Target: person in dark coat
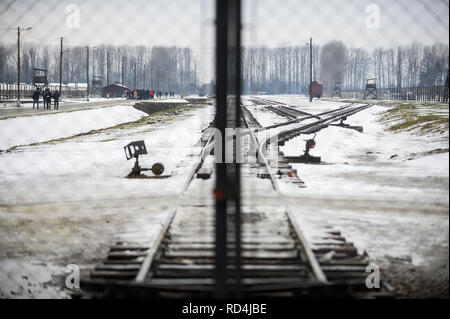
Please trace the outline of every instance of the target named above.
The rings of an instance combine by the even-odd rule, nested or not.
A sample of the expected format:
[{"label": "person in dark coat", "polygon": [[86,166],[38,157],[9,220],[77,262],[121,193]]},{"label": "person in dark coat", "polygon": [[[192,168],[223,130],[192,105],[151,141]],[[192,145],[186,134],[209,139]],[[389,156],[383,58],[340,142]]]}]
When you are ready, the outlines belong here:
[{"label": "person in dark coat", "polygon": [[46,96],[45,98],[46,90],[48,89],[45,89],[41,94],[43,98],[43,108],[46,109]]},{"label": "person in dark coat", "polygon": [[33,96],[33,110],[36,103],[37,106],[37,109],[39,109],[39,102],[40,92],[37,88],[34,92],[32,98]]},{"label": "person in dark coat", "polygon": [[58,110],[59,106],[59,103],[60,93],[57,89],[53,94],[54,104],[54,110]]},{"label": "person in dark coat", "polygon": [[51,105],[51,101],[52,95],[51,91],[47,88],[46,88],[43,94],[44,102],[46,106],[45,109],[50,109]]}]

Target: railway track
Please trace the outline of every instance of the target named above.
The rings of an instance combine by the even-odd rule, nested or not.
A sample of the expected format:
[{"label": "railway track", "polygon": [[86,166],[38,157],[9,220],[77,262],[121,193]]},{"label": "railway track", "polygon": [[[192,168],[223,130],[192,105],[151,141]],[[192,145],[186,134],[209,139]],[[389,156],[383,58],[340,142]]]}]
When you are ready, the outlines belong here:
[{"label": "railway track", "polygon": [[[365,285],[366,271],[367,267],[370,263],[369,257],[364,251],[361,255],[353,244],[347,241],[340,231],[330,228],[322,230],[322,235],[313,237],[309,244],[328,283],[331,284],[349,286],[352,290],[351,297],[360,298],[390,298],[394,296],[394,289],[386,282],[381,282],[382,288],[376,291],[369,291]],[[280,131],[274,134],[278,134],[278,145],[282,145],[289,140],[302,134],[311,134],[319,131],[327,127],[331,123],[347,117],[364,110],[372,106],[372,104],[351,103],[340,108],[316,114],[316,120],[309,123]],[[280,168],[284,168],[284,172],[277,174],[278,180],[284,178],[292,182],[292,179],[298,179],[298,183],[302,186],[303,182],[299,178],[296,171],[288,170],[291,169],[289,158],[286,158],[282,152],[278,150],[279,158]],[[281,124],[266,127],[266,129],[276,128],[301,122],[313,118],[309,113],[304,116]],[[270,177],[276,190],[280,192],[275,175],[272,173]],[[274,113],[279,114],[285,112],[284,104],[281,104]],[[262,141],[260,148],[264,148],[270,141],[270,137]],[[294,221],[292,212],[287,208],[286,214]],[[293,113],[289,111],[284,114],[287,118]],[[276,108],[277,102],[272,101],[271,106]],[[256,124],[254,131],[261,130]],[[267,99],[258,104],[267,104]],[[244,108],[244,113],[251,113]]]},{"label": "railway track", "polygon": [[313,118],[318,118],[316,115],[290,107],[286,104],[265,99],[259,97],[257,98],[255,97],[250,100],[255,104],[258,105],[263,105],[268,109],[277,114],[288,118],[291,119],[295,119],[299,117],[300,116],[309,116]]},{"label": "railway track", "polygon": [[[356,248],[343,237],[339,231],[325,229],[322,234],[311,242],[307,241],[299,225],[290,209],[281,205],[270,206],[248,203],[244,200],[242,208],[242,251],[241,260],[243,296],[280,296],[297,297],[302,296],[373,297],[378,295],[368,292],[364,284],[367,274],[365,270],[369,262],[367,256],[358,254]],[[192,169],[179,196],[187,202],[175,207],[166,218],[155,242],[150,246],[143,246],[135,243],[119,242],[112,246],[103,262],[90,272],[90,276],[82,281],[83,287],[89,289],[88,297],[212,297],[214,290],[214,206],[201,204],[188,200],[196,173],[203,167],[215,168],[211,151],[214,140],[213,130],[206,130],[201,138],[202,152]],[[253,183],[256,176],[270,181],[259,185],[258,190],[277,201],[282,202],[283,197],[278,182],[303,183],[281,152],[265,154],[264,149],[271,147],[269,137],[261,137],[258,132],[262,127],[247,108],[242,106],[243,124],[248,129],[252,143],[242,145],[243,153],[252,156],[251,147],[258,147],[259,164],[255,159],[241,165],[242,184]],[[318,115],[303,112],[309,123],[283,129],[276,132],[284,142],[295,136],[319,130],[329,123],[362,110],[370,105],[343,108]],[[231,262],[227,267],[232,275],[234,270],[233,261],[234,257],[231,253],[228,257]],[[282,105],[281,111],[293,117],[292,112]],[[226,283],[231,286],[236,283],[231,276]],[[390,293],[384,289],[378,296],[386,296]],[[275,168],[271,162],[278,162]],[[276,108],[275,101],[271,105]],[[232,239],[228,244],[233,245]]]}]

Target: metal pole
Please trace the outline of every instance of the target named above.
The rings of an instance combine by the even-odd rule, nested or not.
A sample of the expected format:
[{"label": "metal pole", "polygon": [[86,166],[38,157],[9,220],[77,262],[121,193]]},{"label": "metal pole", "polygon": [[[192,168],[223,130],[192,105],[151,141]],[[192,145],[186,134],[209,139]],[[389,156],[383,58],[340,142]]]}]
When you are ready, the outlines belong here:
[{"label": "metal pole", "polygon": [[193,87],[194,92],[193,93],[195,94],[197,90],[196,89],[197,73],[197,61],[195,58],[195,64],[194,79],[194,89]]},{"label": "metal pole", "polygon": [[136,61],[134,61],[134,79],[133,90],[136,90]]},{"label": "metal pole", "polygon": [[[236,297],[241,297],[241,255],[240,200],[240,168],[237,154],[240,150],[238,142],[241,138],[236,138],[236,160],[231,163],[225,163],[225,136],[226,128],[235,128],[240,126],[241,64],[241,0],[230,0],[226,1],[216,0],[216,74],[217,81],[216,90],[216,127],[222,136],[222,146],[222,159],[216,165],[216,183],[215,192],[216,210],[215,263],[215,298]],[[228,244],[232,244],[231,238],[234,234],[234,245],[232,245],[234,252],[234,269],[232,273],[235,280],[235,285],[232,289],[227,287],[227,279],[231,279],[227,270],[227,265],[231,265],[228,259]],[[229,116],[228,110],[235,113],[235,117]],[[228,97],[234,95],[231,99],[228,105]]]},{"label": "metal pole", "polygon": [[125,85],[124,80],[124,61],[125,57],[123,55],[122,57],[122,63],[121,74],[122,72],[121,77],[122,86],[123,85]]},{"label": "metal pole", "polygon": [[17,30],[18,41],[17,44],[17,80],[17,94],[18,92],[17,99],[17,107],[20,107],[20,27],[18,27]]},{"label": "metal pole", "polygon": [[143,90],[145,90],[145,83],[146,85],[145,81],[146,83],[145,74],[145,62],[143,65]]},{"label": "metal pole", "polygon": [[[241,190],[240,171],[240,164],[238,160],[237,154],[240,153],[240,145],[236,142],[236,160],[234,164],[234,174],[235,178],[234,193],[235,217],[235,278],[236,282],[235,291],[235,297],[240,298],[242,297],[242,287],[241,283],[242,279],[241,264],[241,201],[240,194]],[[231,20],[231,31],[234,33],[235,43],[233,43],[235,56],[235,68],[236,70],[234,75],[235,95],[236,107],[235,127],[240,128],[241,126],[241,0],[234,0],[234,8],[230,8],[234,11],[234,16]],[[236,141],[241,140],[237,138]]]},{"label": "metal pole", "polygon": [[109,85],[109,52],[107,49],[106,56],[106,65],[107,63],[106,68],[106,85]]},{"label": "metal pole", "polygon": [[151,64],[150,67],[150,89],[154,90],[152,89],[154,89],[154,84],[153,73],[153,69]]},{"label": "metal pole", "polygon": [[61,37],[60,42],[60,66],[59,87],[59,92],[61,96],[62,82],[62,68],[63,50],[63,37]]},{"label": "metal pole", "polygon": [[216,125],[222,137],[221,145],[217,146],[222,148],[222,163],[216,163],[216,185],[215,194],[216,206],[215,263],[215,294],[217,298],[224,298],[226,295],[226,270],[227,256],[226,252],[227,244],[226,238],[227,226],[226,214],[227,204],[225,197],[225,193],[227,189],[226,180],[227,176],[224,162],[225,158],[224,152],[225,148],[225,138],[227,98],[227,61],[228,57],[227,52],[227,1],[216,0],[216,77],[217,81],[216,88],[216,105],[217,109],[216,114]]},{"label": "metal pole", "polygon": [[89,94],[90,90],[89,81],[89,46],[87,46],[87,65],[86,69],[87,83],[87,101],[89,101]]},{"label": "metal pole", "polygon": [[310,101],[311,103],[313,98],[312,95],[312,36],[310,39],[310,80],[309,93]]},{"label": "metal pole", "polygon": [[160,88],[160,70],[159,68],[155,71],[157,71],[157,90],[161,89]]}]

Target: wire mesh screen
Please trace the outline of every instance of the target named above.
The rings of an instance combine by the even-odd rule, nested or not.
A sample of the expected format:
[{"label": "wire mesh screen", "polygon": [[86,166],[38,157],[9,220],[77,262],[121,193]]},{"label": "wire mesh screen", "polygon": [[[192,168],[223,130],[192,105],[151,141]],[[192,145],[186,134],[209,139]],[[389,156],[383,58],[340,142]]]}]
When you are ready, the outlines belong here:
[{"label": "wire mesh screen", "polygon": [[[211,180],[197,182],[189,196],[178,198],[197,159],[207,153],[203,148],[210,140],[206,129],[214,124],[216,81],[215,0],[0,0],[0,237],[0,297],[67,297],[67,292],[54,287],[23,290],[23,273],[44,273],[36,281],[49,282],[53,275],[63,281],[67,264],[78,263],[88,269],[120,234],[120,242],[139,240],[153,242],[173,205],[183,201],[192,206],[180,210],[184,220],[174,220],[180,234],[211,235],[214,227],[211,215],[212,201],[222,196],[233,196],[226,192],[214,195],[214,173],[208,173],[213,164],[207,161],[200,175]],[[442,135],[438,139],[447,143],[431,150],[409,152],[405,162],[420,153],[435,154],[448,153],[448,104],[449,88],[449,0],[282,0],[242,0],[241,84],[243,105],[251,105],[244,113],[249,123],[258,121],[258,129],[275,128],[282,122],[282,116],[271,114],[265,108],[295,96],[304,107],[308,97],[345,103],[375,103],[367,100],[439,102],[437,106],[443,110],[437,128],[424,128]],[[242,182],[243,202],[243,222],[254,226],[242,228],[243,237],[263,235],[265,230],[256,225],[282,224],[281,232],[293,232],[292,227],[286,226],[280,203],[265,193],[267,174],[258,172],[258,182]],[[146,155],[124,157],[124,145],[145,139]],[[137,172],[155,172],[150,179],[124,179]],[[306,190],[305,205],[310,208],[317,199]],[[327,184],[314,184],[321,192],[333,188]],[[304,141],[296,141],[296,152],[303,152]],[[277,156],[284,142],[273,141]],[[254,129],[249,137],[255,142],[258,130]],[[298,120],[298,114],[288,116],[289,121]],[[263,99],[276,96],[276,101],[268,102]],[[49,265],[36,264],[34,260],[45,261]],[[368,146],[365,155],[374,155]],[[448,179],[441,184],[448,190]]]}]

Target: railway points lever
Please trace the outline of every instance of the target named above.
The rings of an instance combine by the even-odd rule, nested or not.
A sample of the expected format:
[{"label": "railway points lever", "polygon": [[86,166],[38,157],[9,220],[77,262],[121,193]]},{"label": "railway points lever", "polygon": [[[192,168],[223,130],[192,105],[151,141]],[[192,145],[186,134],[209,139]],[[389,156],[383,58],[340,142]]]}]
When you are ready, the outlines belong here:
[{"label": "railway points lever", "polygon": [[299,157],[299,162],[302,163],[320,163],[321,161],[321,157],[314,156],[309,154],[310,149],[313,149],[316,145],[315,139],[316,133],[312,139],[310,139],[306,140],[305,151],[304,149],[304,154]]},{"label": "railway points lever", "polygon": [[343,122],[347,120],[347,116],[346,118],[345,116],[340,118],[340,123],[336,124],[330,124],[330,126],[335,126],[344,128],[351,129],[355,130],[361,133],[363,132],[363,126],[353,126],[345,123]]},{"label": "railway points lever", "polygon": [[144,168],[140,167],[139,162],[139,156],[148,154],[146,146],[144,140],[135,141],[130,143],[124,147],[126,158],[128,160],[135,158],[135,163],[131,171],[126,177],[129,178],[150,177],[145,175],[141,174],[141,172],[146,171],[152,171],[154,175],[159,176],[164,172],[164,168],[163,164],[159,163],[153,164],[151,168]]}]

